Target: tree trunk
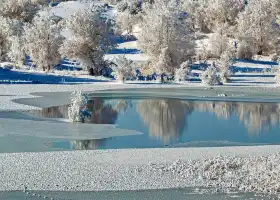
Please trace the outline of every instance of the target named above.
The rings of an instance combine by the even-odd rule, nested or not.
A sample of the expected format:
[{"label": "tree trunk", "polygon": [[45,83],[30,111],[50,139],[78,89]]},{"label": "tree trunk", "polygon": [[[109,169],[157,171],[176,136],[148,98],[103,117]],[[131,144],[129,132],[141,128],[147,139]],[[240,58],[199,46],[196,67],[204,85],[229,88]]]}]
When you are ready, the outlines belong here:
[{"label": "tree trunk", "polygon": [[94,72],[93,68],[89,68],[88,71],[88,72],[90,76],[94,76]]}]

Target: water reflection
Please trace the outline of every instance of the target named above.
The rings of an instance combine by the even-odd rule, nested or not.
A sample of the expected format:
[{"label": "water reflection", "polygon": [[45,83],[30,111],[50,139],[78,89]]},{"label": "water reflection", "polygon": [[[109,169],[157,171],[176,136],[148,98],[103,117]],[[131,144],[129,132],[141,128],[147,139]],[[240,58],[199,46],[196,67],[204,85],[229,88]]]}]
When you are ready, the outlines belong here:
[{"label": "water reflection", "polygon": [[[155,138],[165,143],[179,139],[186,131],[188,127],[188,118],[195,112],[213,113],[217,118],[227,120],[238,117],[241,123],[247,128],[249,136],[254,137],[258,136],[261,133],[270,131],[271,128],[279,124],[280,118],[280,104],[270,103],[254,103],[232,102],[218,102],[186,101],[168,99],[160,100],[154,99],[146,100],[120,100],[106,101],[100,98],[95,98],[88,101],[86,107],[91,113],[91,118],[85,118],[84,123],[101,124],[115,124],[119,117],[126,121],[123,126],[133,124],[135,127],[131,129],[138,130],[142,122],[149,129],[149,133],[150,138]],[[43,117],[54,118],[68,118],[68,111],[69,105],[61,106],[42,109],[41,111],[31,111],[34,113]],[[95,149],[102,148],[105,144],[106,139],[94,140],[76,141],[72,142],[73,148],[81,150],[86,149]],[[139,114],[141,121],[137,118],[131,117],[131,112],[136,112]],[[201,119],[203,125],[203,120],[207,120],[208,115],[205,119]],[[128,111],[128,108],[133,108]],[[123,115],[118,115],[123,112]],[[213,127],[214,129],[218,127]]]},{"label": "water reflection", "polygon": [[73,149],[76,150],[94,150],[102,148],[105,146],[106,139],[93,139],[91,140],[79,140],[73,141],[71,142],[72,146]]},{"label": "water reflection", "polygon": [[166,143],[171,140],[178,139],[183,131],[187,126],[187,116],[191,114],[193,109],[193,103],[190,103],[178,100],[141,100],[138,105],[137,110],[141,117],[143,121],[149,128],[150,136],[160,139]]},{"label": "water reflection", "polygon": [[223,102],[196,102],[195,107],[200,111],[205,112],[209,112],[214,113],[217,117],[225,119],[229,119],[234,115],[238,116],[241,122],[247,127],[248,131],[251,136],[255,135],[257,136],[261,132],[267,132],[274,126],[278,125],[280,120],[280,104],[270,103],[257,103]]}]

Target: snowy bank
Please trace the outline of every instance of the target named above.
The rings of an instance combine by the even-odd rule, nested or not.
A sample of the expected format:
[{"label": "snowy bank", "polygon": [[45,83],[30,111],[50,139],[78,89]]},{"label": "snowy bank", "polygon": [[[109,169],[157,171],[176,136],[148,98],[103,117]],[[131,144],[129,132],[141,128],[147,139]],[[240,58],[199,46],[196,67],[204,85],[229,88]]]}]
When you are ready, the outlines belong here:
[{"label": "snowy bank", "polygon": [[279,175],[279,160],[280,146],[261,146],[257,147],[242,147],[208,148],[146,149],[87,151],[32,153],[0,154],[0,167],[3,171],[0,174],[0,191],[15,190],[23,190],[25,187],[31,190],[74,191],[127,190],[160,189],[166,188],[203,187],[213,187],[226,190],[228,186],[248,191],[273,192],[278,189]]}]

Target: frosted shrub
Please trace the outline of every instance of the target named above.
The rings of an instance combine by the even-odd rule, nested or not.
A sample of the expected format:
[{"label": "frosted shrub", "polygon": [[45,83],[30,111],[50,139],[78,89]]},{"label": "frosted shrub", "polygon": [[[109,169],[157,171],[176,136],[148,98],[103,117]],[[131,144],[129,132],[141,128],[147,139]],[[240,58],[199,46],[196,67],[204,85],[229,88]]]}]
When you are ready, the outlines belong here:
[{"label": "frosted shrub", "polygon": [[20,66],[24,64],[25,56],[24,48],[22,48],[23,44],[22,38],[19,36],[12,36],[9,38],[10,44],[10,51],[8,52],[8,56],[10,60],[14,62],[16,65],[20,65]]},{"label": "frosted shrub", "polygon": [[58,51],[61,44],[62,44],[63,38],[60,33],[60,28],[51,20],[50,16],[44,17],[36,16],[34,19],[32,24],[26,24],[24,27],[24,33],[23,37],[24,45],[26,53],[30,55],[32,60],[36,65],[37,67],[41,67],[44,70],[50,71],[52,67],[59,63],[61,56]]},{"label": "frosted shrub", "polygon": [[[180,19],[181,10],[179,10],[179,6],[171,4],[175,1],[164,1],[156,0],[153,5],[143,8],[144,13],[142,22],[140,24],[141,31],[139,33],[137,43],[140,50],[141,50],[153,58],[153,63],[159,63],[161,58],[166,56],[167,52],[171,65],[166,66],[170,69],[175,68],[173,69],[179,68],[180,64],[188,58],[194,54],[195,46],[194,39],[194,35],[190,28],[191,24],[186,20]],[[161,71],[163,68],[163,65],[155,65],[154,66],[159,68],[155,71]],[[166,67],[165,63],[164,67]]]},{"label": "frosted shrub", "polygon": [[0,7],[0,16],[2,16],[10,19],[17,20],[30,23],[39,10],[44,6],[48,5],[49,4],[49,0],[1,0]]},{"label": "frosted shrub", "polygon": [[208,68],[203,72],[201,73],[200,77],[203,84],[212,85],[217,85],[221,83],[220,80],[220,79],[217,68],[212,65],[212,66]]},{"label": "frosted shrub", "polygon": [[279,30],[275,26],[276,15],[273,11],[273,8],[270,1],[266,0],[262,0],[260,1],[250,1],[243,12],[240,13],[237,20],[238,24],[237,31],[238,37],[250,38],[250,47],[256,50],[257,54],[260,55],[268,54],[274,51],[277,47],[277,43],[279,36]]},{"label": "frosted shrub", "polygon": [[177,82],[184,81],[188,79],[189,79],[190,73],[191,75],[190,62],[188,61],[184,62],[180,65],[180,68],[176,70],[175,75],[175,81]]},{"label": "frosted shrub", "polygon": [[13,21],[8,18],[7,18],[0,16],[0,61],[3,61],[7,60],[7,55],[10,47],[9,46],[9,37],[14,34],[14,30]]},{"label": "frosted shrub", "polygon": [[228,80],[229,77],[232,73],[230,69],[230,67],[233,63],[233,58],[230,51],[225,51],[221,56],[221,57],[218,62],[218,69],[221,82],[225,83],[229,81]]},{"label": "frosted shrub", "polygon": [[113,69],[113,74],[116,80],[118,80],[120,82],[124,83],[126,79],[130,78],[134,76],[134,71],[132,65],[133,63],[134,62],[128,59],[124,56],[118,56],[115,61],[116,65]]},{"label": "frosted shrub", "polygon": [[59,50],[60,54],[70,59],[78,60],[81,64],[89,73],[89,75],[99,75],[102,69],[104,60],[104,54],[114,46],[111,40],[110,33],[111,23],[105,20],[102,16],[102,10],[95,8],[92,10],[88,9],[74,13],[71,17],[66,20],[64,28],[71,33],[71,37],[67,37],[63,42]]},{"label": "frosted shrub", "polygon": [[74,91],[71,95],[71,101],[70,105],[68,109],[68,118],[73,122],[83,122],[85,117],[89,117],[90,116],[90,112],[87,111],[87,107],[86,106],[89,98],[80,91]]},{"label": "frosted shrub", "polygon": [[218,28],[217,29],[211,37],[209,43],[210,41],[211,51],[212,55],[215,57],[219,58],[224,51],[228,48],[228,37],[227,39],[228,24],[224,24]]},{"label": "frosted shrub", "polygon": [[240,41],[242,42],[238,45],[237,52],[237,58],[240,59],[252,59],[254,53],[253,52],[252,46],[251,46],[249,42],[245,41]]}]

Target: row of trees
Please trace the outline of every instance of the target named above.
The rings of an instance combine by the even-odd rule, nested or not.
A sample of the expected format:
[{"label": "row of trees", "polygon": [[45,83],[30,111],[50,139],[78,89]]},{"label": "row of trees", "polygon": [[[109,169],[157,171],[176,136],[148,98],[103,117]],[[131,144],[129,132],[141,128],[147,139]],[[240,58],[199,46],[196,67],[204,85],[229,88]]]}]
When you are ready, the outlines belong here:
[{"label": "row of trees", "polygon": [[[206,60],[210,58],[217,58],[218,60],[215,64],[216,69],[213,68],[202,74],[202,77],[209,77],[209,74],[219,74],[221,81],[227,81],[227,76],[230,74],[229,67],[234,58],[246,59],[250,59],[255,55],[279,55],[279,28],[276,22],[277,16],[280,12],[280,4],[278,0],[251,0],[247,1],[239,0],[171,0],[169,1],[155,0],[151,2],[139,4],[139,1],[130,1],[131,4],[139,6],[137,12],[132,12],[131,7],[127,6],[123,9],[122,5],[128,5],[127,0],[123,0],[119,3],[121,12],[117,17],[117,21],[122,30],[127,30],[128,33],[132,32],[134,26],[139,26],[141,31],[137,35],[138,43],[138,47],[152,58],[149,68],[154,68],[154,72],[163,73],[178,74],[180,80],[180,72],[187,74],[189,69],[180,67],[182,63],[193,58]],[[210,36],[208,48],[197,50],[196,46],[194,42],[200,38],[197,37],[206,35]],[[205,82],[211,82],[214,80],[206,80]]]},{"label": "row of trees", "polygon": [[[250,0],[247,4],[242,0],[161,0],[130,0],[119,0],[117,8],[121,11],[116,18],[117,24],[124,30],[131,34],[133,26],[138,25],[141,31],[137,35],[138,47],[152,58],[148,66],[152,71],[162,74],[177,74],[177,79],[188,76],[190,64],[185,63],[195,57],[199,59],[218,58],[217,62],[201,76],[207,78],[212,74],[219,75],[221,80],[225,82],[230,73],[229,68],[233,58],[251,58],[256,54],[278,54],[279,44],[279,28],[275,25],[276,17],[280,12],[280,3],[276,0]],[[110,39],[111,23],[102,17],[102,10],[94,8],[78,12],[67,19],[59,21],[51,15],[43,16],[38,15],[38,11],[48,5],[48,0],[4,0],[0,5],[0,60],[10,60],[18,64],[23,64],[26,55],[30,55],[34,65],[48,71],[64,57],[77,60],[92,74],[98,74],[105,65],[104,53],[115,46]],[[211,33],[210,47],[203,52],[197,50],[195,41],[204,33]],[[126,74],[131,74],[130,61],[117,59],[117,62],[126,69],[117,69],[118,77],[122,77]],[[213,82],[213,80],[207,80],[204,82]]]},{"label": "row of trees", "polygon": [[29,55],[37,68],[42,68],[44,71],[52,69],[52,67],[59,63],[61,59],[65,57],[77,60],[93,75],[99,73],[102,65],[104,65],[104,56],[105,52],[114,46],[110,39],[109,35],[111,28],[111,24],[102,17],[102,9],[95,7],[78,12],[66,19],[59,22],[55,17],[49,14],[42,16],[38,14],[39,9],[49,9],[42,7],[48,5],[48,0],[21,0],[11,1],[7,0],[0,4],[0,61],[10,60],[21,66],[25,60],[26,55]]}]

